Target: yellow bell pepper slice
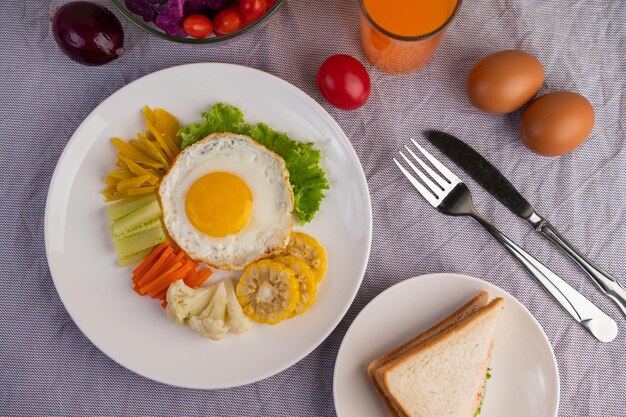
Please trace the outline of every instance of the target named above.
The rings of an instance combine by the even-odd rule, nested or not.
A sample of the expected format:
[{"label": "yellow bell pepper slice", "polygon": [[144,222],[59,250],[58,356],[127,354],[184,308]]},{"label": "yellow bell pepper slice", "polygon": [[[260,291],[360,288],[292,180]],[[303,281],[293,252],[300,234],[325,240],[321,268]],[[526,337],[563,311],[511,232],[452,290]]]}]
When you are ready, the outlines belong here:
[{"label": "yellow bell pepper slice", "polygon": [[150,122],[146,122],[146,125],[156,140],[156,141],[161,147],[164,150],[170,161],[172,161],[179,151],[173,142],[172,142],[158,132],[154,126]]},{"label": "yellow bell pepper slice", "polygon": [[180,148],[180,138],[176,135],[180,127],[179,122],[176,117],[171,114],[165,110],[161,108],[156,108],[153,113],[155,121],[149,120],[156,128],[158,132],[162,132],[163,136],[167,136],[173,140],[179,150]]},{"label": "yellow bell pepper slice", "polygon": [[118,138],[113,138],[113,143],[120,153],[130,159],[138,163],[144,164],[149,166],[158,167],[158,162],[154,160],[147,155],[142,152],[134,146]]},{"label": "yellow bell pepper slice", "polygon": [[138,176],[147,176],[148,178],[146,182],[152,185],[156,184],[159,181],[160,177],[153,174],[151,172],[132,161],[126,161],[131,172]]},{"label": "yellow bell pepper slice", "polygon": [[117,190],[121,192],[125,192],[134,189],[138,188],[147,181],[151,177],[148,175],[144,175],[122,180],[117,184]]},{"label": "yellow bell pepper slice", "polygon": [[126,179],[134,176],[132,172],[126,169],[121,169],[123,170],[118,170],[109,172],[108,175],[109,176],[113,178],[120,179]]},{"label": "yellow bell pepper slice", "polygon": [[142,110],[142,113],[145,119],[153,124],[156,123],[156,119],[155,115],[153,111],[150,107],[146,105]]},{"label": "yellow bell pepper slice", "polygon": [[153,186],[146,186],[142,187],[128,190],[125,192],[130,196],[139,195],[143,194],[147,194],[155,191],[157,187]]},{"label": "yellow bell pepper slice", "polygon": [[170,162],[168,159],[166,154],[160,149],[159,145],[152,141],[142,134],[138,133],[137,135],[141,144],[143,145],[143,149],[152,157],[157,160],[163,163],[165,167],[170,167]]}]

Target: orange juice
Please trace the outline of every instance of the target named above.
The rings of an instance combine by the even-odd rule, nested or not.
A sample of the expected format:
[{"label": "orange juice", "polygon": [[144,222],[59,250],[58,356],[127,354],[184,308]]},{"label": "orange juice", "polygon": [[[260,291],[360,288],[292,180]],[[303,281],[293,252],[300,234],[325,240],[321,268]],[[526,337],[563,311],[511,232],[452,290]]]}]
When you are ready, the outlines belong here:
[{"label": "orange juice", "polygon": [[360,0],[361,4],[360,13],[361,35],[362,44],[365,54],[371,62],[382,70],[391,73],[407,73],[412,72],[426,64],[432,55],[443,37],[446,28],[460,6],[461,0]]}]

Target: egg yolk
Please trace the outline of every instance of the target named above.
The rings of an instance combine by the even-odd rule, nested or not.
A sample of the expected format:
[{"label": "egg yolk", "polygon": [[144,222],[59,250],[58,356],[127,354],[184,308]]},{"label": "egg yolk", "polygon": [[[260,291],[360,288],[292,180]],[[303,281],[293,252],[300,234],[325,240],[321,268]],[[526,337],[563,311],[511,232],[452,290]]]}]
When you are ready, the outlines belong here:
[{"label": "egg yolk", "polygon": [[194,182],[187,193],[185,201],[185,207],[188,218],[193,226],[198,230],[212,237],[221,237],[236,233],[243,229],[248,223],[251,217],[253,204],[252,194],[246,183],[238,176],[225,172],[213,172],[202,177]]}]

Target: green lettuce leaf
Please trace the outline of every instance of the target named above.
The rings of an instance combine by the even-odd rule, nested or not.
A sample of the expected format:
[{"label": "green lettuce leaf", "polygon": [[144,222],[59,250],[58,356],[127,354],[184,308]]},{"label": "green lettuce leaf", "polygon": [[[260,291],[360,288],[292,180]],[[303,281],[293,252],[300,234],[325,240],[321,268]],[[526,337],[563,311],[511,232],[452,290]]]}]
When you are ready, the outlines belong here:
[{"label": "green lettuce leaf", "polygon": [[243,114],[239,108],[223,103],[217,103],[209,111],[201,113],[205,121],[184,126],[177,133],[182,138],[181,147],[182,149],[215,132],[228,132],[248,135],[256,141],[282,157],[285,161],[294,195],[294,209],[293,213],[303,224],[311,221],[318,210],[324,197],[323,190],[328,189],[329,185],[324,171],[319,165],[321,157],[320,151],[314,148],[312,143],[306,143],[294,140],[285,133],[275,131],[263,123],[252,125],[245,123]]},{"label": "green lettuce leaf", "polygon": [[221,103],[217,103],[207,112],[201,114],[205,121],[184,126],[178,131],[178,136],[182,137],[181,147],[182,149],[211,134],[217,132],[229,132],[243,134],[249,130],[249,126],[244,123],[243,113],[236,107]]}]

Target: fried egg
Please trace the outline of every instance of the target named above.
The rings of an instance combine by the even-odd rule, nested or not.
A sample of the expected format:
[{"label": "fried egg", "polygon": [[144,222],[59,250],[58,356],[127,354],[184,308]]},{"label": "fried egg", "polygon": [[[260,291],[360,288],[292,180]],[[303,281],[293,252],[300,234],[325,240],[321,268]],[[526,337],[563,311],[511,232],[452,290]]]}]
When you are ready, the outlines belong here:
[{"label": "fried egg", "polygon": [[247,136],[228,133],[216,133],[184,149],[179,155],[159,187],[159,194],[162,207],[164,222],[170,236],[191,258],[221,269],[238,270],[257,260],[274,254],[282,250],[288,242],[292,224],[293,194],[289,181],[289,175],[283,159]]}]

